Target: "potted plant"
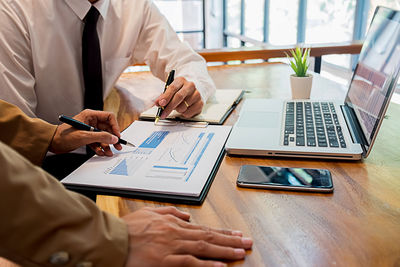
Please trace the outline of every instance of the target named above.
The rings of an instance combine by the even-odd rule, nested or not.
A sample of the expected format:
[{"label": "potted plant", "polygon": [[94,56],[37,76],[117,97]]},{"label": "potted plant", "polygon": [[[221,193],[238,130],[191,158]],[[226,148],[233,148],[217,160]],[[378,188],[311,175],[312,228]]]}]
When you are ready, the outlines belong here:
[{"label": "potted plant", "polygon": [[312,80],[313,76],[311,74],[307,74],[307,69],[308,71],[309,64],[308,60],[310,52],[310,48],[306,49],[297,47],[289,52],[293,58],[293,59],[287,54],[286,54],[289,59],[291,66],[295,73],[290,76],[290,81],[292,93],[292,99],[309,99],[311,91],[312,85]]}]

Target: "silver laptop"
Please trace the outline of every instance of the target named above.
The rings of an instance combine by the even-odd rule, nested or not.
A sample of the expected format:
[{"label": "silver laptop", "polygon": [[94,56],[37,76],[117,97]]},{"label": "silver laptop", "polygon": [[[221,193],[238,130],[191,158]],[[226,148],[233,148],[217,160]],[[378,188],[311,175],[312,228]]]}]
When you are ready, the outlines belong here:
[{"label": "silver laptop", "polygon": [[237,122],[234,126],[226,145],[227,154],[240,155],[275,156],[346,159],[355,160],[368,157],[393,93],[396,87],[400,68],[400,11],[394,11],[380,6],[376,10],[349,86],[345,102],[340,103],[333,100],[322,101],[312,100],[295,100],[287,101],[275,99],[247,99],[244,103]]}]

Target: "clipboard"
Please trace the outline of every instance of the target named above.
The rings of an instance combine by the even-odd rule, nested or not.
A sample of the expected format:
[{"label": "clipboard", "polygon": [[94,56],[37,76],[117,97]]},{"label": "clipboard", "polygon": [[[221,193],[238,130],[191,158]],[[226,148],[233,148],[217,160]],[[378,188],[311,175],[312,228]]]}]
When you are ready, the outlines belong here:
[{"label": "clipboard", "polygon": [[[167,120],[192,121],[190,122],[206,122],[212,125],[222,125],[227,118],[240,102],[244,95],[245,91],[241,89],[217,89],[214,95],[210,97],[206,104],[204,106],[202,112],[198,115],[192,118],[185,118],[178,113],[179,112],[173,111],[167,118]],[[155,106],[143,112],[142,112],[139,118],[143,120],[154,120],[157,112],[157,108]]]},{"label": "clipboard", "polygon": [[[154,192],[148,189],[138,187],[127,189],[117,184],[114,188],[107,184],[103,185],[102,181],[96,180],[96,173],[86,175],[84,171],[79,171],[80,168],[91,161],[93,158],[79,168],[70,175],[61,181],[67,189],[84,194],[101,194],[165,202],[195,205],[201,205],[206,197],[224,156],[225,152],[224,147],[231,128],[230,126],[208,126],[200,128],[194,128],[190,126],[180,126],[179,130],[183,127],[187,128],[190,134],[204,137],[201,141],[196,140],[192,143],[196,145],[192,150],[188,144],[188,153],[184,155],[189,155],[185,161],[188,161],[187,166],[192,166],[193,171],[188,170],[192,176],[187,184],[182,181],[173,180],[177,185],[182,184],[182,188],[176,189],[177,194],[172,191],[158,192],[159,188],[164,188],[164,185],[158,183],[163,182],[162,178],[149,175],[145,176],[141,176],[139,170],[136,179],[155,179],[154,184],[158,189],[154,188]],[[135,179],[135,176],[123,177],[118,177],[114,175],[106,179],[117,181],[118,184],[118,179]],[[165,144],[165,148],[161,146],[156,158],[160,158],[168,148],[169,144]],[[207,142],[204,138],[212,133],[215,140],[208,143],[208,147],[205,145]],[[96,169],[102,158],[97,157],[97,161],[92,162],[91,168]],[[186,190],[184,186],[192,189],[200,194],[189,193],[187,194],[181,193]],[[152,122],[136,121],[136,124],[155,124]],[[159,127],[153,126],[157,129],[168,129],[169,126],[165,127]],[[123,137],[130,140],[129,133],[124,135],[124,130]],[[111,169],[104,165],[104,169],[111,170],[112,168],[116,169],[115,164]],[[140,127],[131,130],[136,133]],[[198,165],[189,165],[196,161]],[[204,166],[210,166],[209,170],[204,168]],[[182,176],[184,180],[189,174],[184,174],[187,176]],[[171,134],[171,140],[176,136]],[[107,174],[113,174],[110,170]],[[207,176],[203,175],[202,173],[207,173]],[[103,160],[107,163],[107,158]],[[144,171],[144,173],[149,173],[149,171]],[[170,127],[171,130],[176,127]],[[172,183],[171,187],[175,188]],[[205,133],[200,135],[197,133]],[[143,180],[135,180],[142,182]],[[111,167],[111,162],[108,163]],[[170,144],[175,145],[175,143]]]}]

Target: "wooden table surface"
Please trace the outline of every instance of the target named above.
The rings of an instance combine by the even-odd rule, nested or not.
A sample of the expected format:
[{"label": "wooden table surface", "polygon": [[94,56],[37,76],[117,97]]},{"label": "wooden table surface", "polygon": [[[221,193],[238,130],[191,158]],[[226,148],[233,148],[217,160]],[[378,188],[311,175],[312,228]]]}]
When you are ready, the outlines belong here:
[{"label": "wooden table surface", "polygon": [[[193,222],[214,227],[238,229],[254,239],[254,246],[244,261],[231,263],[232,265],[255,266],[297,265],[304,266],[400,266],[400,149],[400,142],[398,136],[400,132],[400,105],[391,103],[371,154],[368,158],[362,161],[307,160],[303,159],[247,157],[235,157],[225,156],[205,201],[202,206],[176,205],[181,209],[191,213]],[[324,168],[331,171],[335,190],[333,194],[302,193],[238,188],[235,183],[240,167],[244,164],[315,168]],[[270,98],[290,98],[289,67],[283,64],[252,64],[250,65],[230,65],[210,67],[209,71],[218,88],[246,88],[245,98],[265,97]],[[98,205],[103,209],[120,216],[144,206],[161,206],[169,204],[156,202],[106,196],[98,196]],[[319,76],[315,74],[311,98],[325,99],[329,98],[344,99],[347,88]],[[138,115],[132,113],[133,107],[121,97],[126,92],[116,91],[109,99],[109,109],[119,110],[120,122],[125,126]],[[146,72],[126,75],[136,78],[138,87],[157,86],[161,83]],[[237,118],[241,103],[226,121],[225,125],[233,125]]]},{"label": "wooden table surface", "polygon": [[[237,229],[254,239],[254,245],[244,261],[229,263],[233,266],[400,266],[400,143],[399,139],[400,127],[400,105],[391,103],[371,154],[368,158],[362,161],[314,160],[281,158],[241,157],[225,156],[205,201],[202,206],[176,205],[179,209],[192,213],[192,222],[219,228]],[[331,171],[335,190],[333,194],[306,193],[237,188],[236,180],[240,167],[244,164],[253,164],[257,165],[316,168],[324,168]],[[283,64],[267,64],[260,64],[210,67],[209,71],[218,88],[246,88],[245,98],[263,97],[270,98],[290,98],[289,76],[290,68]],[[104,210],[120,216],[144,206],[161,206],[170,204],[108,196],[98,196],[97,203]],[[118,113],[120,125],[124,128],[139,115],[135,112],[134,101],[128,97],[129,93],[117,89],[108,98],[106,108]],[[331,98],[344,99],[346,88],[338,85],[315,74],[311,98]],[[134,73],[125,76],[135,77],[138,86],[157,86],[161,83],[148,73]],[[241,103],[224,124],[233,126],[242,105]]]}]

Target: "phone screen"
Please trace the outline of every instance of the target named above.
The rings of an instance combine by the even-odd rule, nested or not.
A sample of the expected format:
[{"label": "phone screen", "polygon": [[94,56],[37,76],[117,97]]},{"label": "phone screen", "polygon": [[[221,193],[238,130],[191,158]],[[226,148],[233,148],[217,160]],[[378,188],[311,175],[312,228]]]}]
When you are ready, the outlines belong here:
[{"label": "phone screen", "polygon": [[245,165],[241,167],[238,179],[238,184],[241,185],[246,184],[250,185],[252,184],[261,186],[264,185],[279,186],[317,188],[333,188],[330,172],[324,169],[316,169],[294,168],[274,167]]}]

